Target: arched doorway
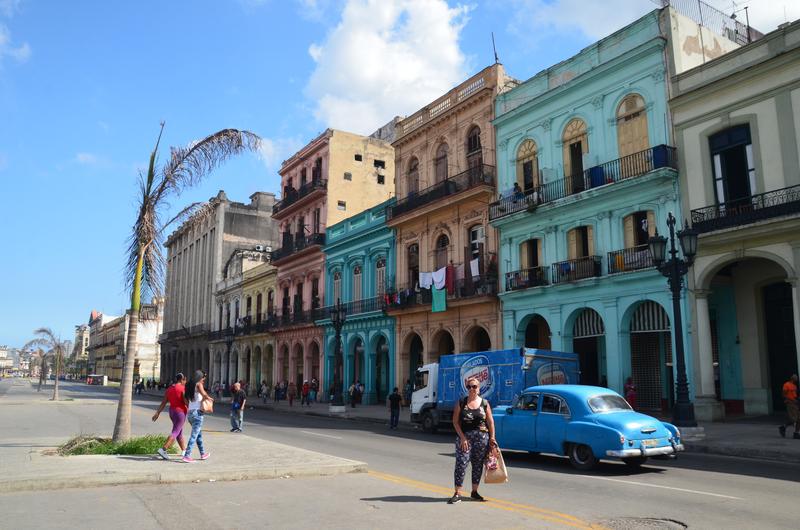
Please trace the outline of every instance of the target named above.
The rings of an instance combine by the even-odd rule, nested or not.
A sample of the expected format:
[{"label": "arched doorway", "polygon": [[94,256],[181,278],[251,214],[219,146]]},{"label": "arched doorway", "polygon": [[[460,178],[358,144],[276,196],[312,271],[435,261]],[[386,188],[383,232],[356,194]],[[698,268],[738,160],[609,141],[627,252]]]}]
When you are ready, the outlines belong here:
[{"label": "arched doorway", "polygon": [[[726,414],[764,414],[783,411],[785,407],[781,393],[782,384],[794,373],[798,371],[797,344],[794,332],[796,319],[792,299],[792,286],[787,281],[791,267],[766,254],[762,256],[751,256],[722,263],[718,268],[700,277],[698,282],[705,290],[695,294],[698,304],[698,328],[707,326],[710,344],[700,345],[701,349],[710,349],[713,374],[713,393],[723,403]],[[707,336],[702,330],[698,330],[698,336]],[[710,367],[703,365],[701,371],[708,371]],[[699,313],[707,311],[707,320]],[[705,388],[705,393],[710,394],[709,388]]]},{"label": "arched doorway", "polygon": [[223,380],[222,367],[222,356],[220,352],[216,352],[214,359],[213,368],[213,374],[212,378],[215,383],[219,382]]},{"label": "arched doorway", "polygon": [[381,334],[376,343],[375,350],[375,391],[378,402],[383,402],[390,391],[390,379],[389,348],[387,339]]},{"label": "arched doorway", "polygon": [[311,378],[316,380],[321,387],[321,375],[322,358],[320,346],[318,342],[314,341],[310,344],[311,355]]},{"label": "arched doorway", "polygon": [[523,343],[525,347],[543,349],[547,350],[551,349],[551,334],[549,326],[546,320],[540,315],[536,314],[530,318],[524,328],[524,336]]},{"label": "arched doorway", "polygon": [[417,375],[417,369],[424,364],[424,359],[423,354],[424,350],[423,341],[417,333],[413,332],[406,337],[402,356],[402,361],[405,367],[401,373],[402,380],[398,386],[404,385],[407,380],[415,384]]},{"label": "arched doorway", "polygon": [[252,366],[251,370],[254,375],[253,378],[253,385],[257,385],[260,389],[261,384],[264,380],[262,376],[262,352],[260,346],[256,346],[254,352],[254,357]]},{"label": "arched doorway", "polygon": [[239,380],[239,375],[238,366],[239,354],[235,349],[231,354],[230,362],[230,366],[229,370],[230,378],[228,382],[231,386]]},{"label": "arched doorway", "polygon": [[428,362],[438,362],[441,356],[453,354],[455,349],[453,338],[447,330],[441,329],[433,337],[431,342],[432,344],[431,355]]},{"label": "arched doorway", "polygon": [[254,387],[253,382],[250,378],[251,356],[251,351],[249,347],[247,347],[243,355],[239,377],[243,381],[247,384],[249,389],[252,390]]},{"label": "arched doorway", "polygon": [[289,347],[285,343],[282,347],[279,358],[279,362],[280,378],[281,382],[288,383],[289,375]]},{"label": "arched doorway", "polygon": [[492,349],[491,340],[487,331],[481,326],[474,326],[465,335],[462,347],[462,352],[477,352],[488,351]]},{"label": "arched doorway", "polygon": [[636,401],[630,404],[637,409],[655,411],[666,410],[672,408],[674,381],[672,367],[672,345],[670,320],[662,305],[652,301],[645,301],[637,305],[630,318],[630,335],[631,369],[630,376],[636,386]]},{"label": "arched doorway", "polygon": [[583,308],[577,315],[574,321],[572,332],[573,338],[573,351],[578,354],[580,366],[580,383],[586,385],[607,386],[607,381],[604,364],[605,344],[604,336],[605,332],[602,318],[597,312],[590,308]]},{"label": "arched doorway", "polygon": [[274,387],[276,380],[274,376],[273,368],[274,364],[274,354],[273,347],[271,344],[266,346],[266,362],[265,364],[266,380],[270,387]]},{"label": "arched doorway", "polygon": [[302,343],[297,343],[294,348],[294,352],[290,359],[291,377],[298,387],[302,385],[303,379],[303,366],[302,362],[304,357],[304,349]]},{"label": "arched doorway", "polygon": [[350,357],[351,361],[350,371],[351,377],[351,381],[345,383],[348,385],[353,382],[358,381],[362,383],[365,383],[364,348],[364,344],[361,338],[357,338],[353,344]]}]

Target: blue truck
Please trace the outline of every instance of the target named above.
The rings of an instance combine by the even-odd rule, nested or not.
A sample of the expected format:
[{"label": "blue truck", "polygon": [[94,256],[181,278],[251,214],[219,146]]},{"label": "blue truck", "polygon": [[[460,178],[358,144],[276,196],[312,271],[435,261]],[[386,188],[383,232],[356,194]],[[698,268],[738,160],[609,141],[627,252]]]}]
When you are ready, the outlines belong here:
[{"label": "blue truck", "polygon": [[453,409],[461,398],[467,394],[465,383],[467,378],[476,377],[480,382],[480,394],[494,407],[501,405],[511,405],[516,397],[527,387],[550,384],[579,384],[578,354],[528,348],[517,348],[504,350],[466,353],[440,356],[439,362],[421,366],[417,371],[416,387],[411,400],[411,421],[422,425],[426,432],[435,432],[440,425],[450,425]]}]

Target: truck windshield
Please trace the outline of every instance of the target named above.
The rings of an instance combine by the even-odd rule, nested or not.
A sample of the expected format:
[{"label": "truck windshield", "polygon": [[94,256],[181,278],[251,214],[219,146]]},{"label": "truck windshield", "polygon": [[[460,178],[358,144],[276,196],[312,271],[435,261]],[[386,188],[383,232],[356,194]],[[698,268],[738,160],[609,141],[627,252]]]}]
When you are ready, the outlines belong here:
[{"label": "truck windshield", "polygon": [[590,398],[588,401],[589,406],[594,413],[600,413],[618,411],[625,411],[632,410],[630,406],[622,397],[614,395],[600,395]]},{"label": "truck windshield", "polygon": [[427,371],[423,372],[416,372],[415,389],[416,390],[424,388],[428,386],[428,378],[429,374]]}]

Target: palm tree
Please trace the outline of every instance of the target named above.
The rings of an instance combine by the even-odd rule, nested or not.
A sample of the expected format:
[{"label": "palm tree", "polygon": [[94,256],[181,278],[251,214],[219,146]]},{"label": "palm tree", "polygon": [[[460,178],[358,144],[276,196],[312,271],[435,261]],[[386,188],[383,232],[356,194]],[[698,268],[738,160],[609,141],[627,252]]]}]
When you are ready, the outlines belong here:
[{"label": "palm tree", "polygon": [[32,347],[39,347],[39,357],[41,364],[41,370],[39,390],[46,370],[47,362],[47,357],[52,357],[54,366],[55,375],[53,396],[52,401],[58,401],[59,397],[59,379],[61,367],[66,351],[66,344],[60,340],[50,328],[42,328],[35,329],[34,334],[38,337],[28,342],[22,349],[28,349]]},{"label": "palm tree", "polygon": [[137,331],[143,291],[155,296],[160,294],[163,281],[164,258],[161,250],[166,230],[172,224],[192,217],[207,216],[213,207],[207,203],[194,203],[180,211],[176,216],[162,224],[161,220],[170,198],[179,196],[182,191],[198,182],[225,160],[246,150],[255,151],[259,148],[260,138],[251,132],[232,129],[224,129],[186,147],[172,148],[168,162],[156,169],[157,154],[164,126],[163,122],[154,148],[151,154],[146,175],[141,175],[137,205],[138,212],[129,241],[126,275],[127,285],[131,291],[131,304],[128,313],[128,328],[119,399],[113,435],[114,442],[130,439],[131,410],[135,359],[137,348]]}]

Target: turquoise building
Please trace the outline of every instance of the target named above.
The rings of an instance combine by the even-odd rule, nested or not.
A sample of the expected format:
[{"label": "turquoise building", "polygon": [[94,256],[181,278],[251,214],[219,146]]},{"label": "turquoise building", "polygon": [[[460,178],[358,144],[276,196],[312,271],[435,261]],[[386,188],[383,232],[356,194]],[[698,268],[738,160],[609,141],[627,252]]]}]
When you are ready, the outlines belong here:
[{"label": "turquoise building", "polygon": [[335,360],[335,332],[330,319],[330,310],[339,299],[346,308],[346,321],[341,332],[343,352],[343,380],[345,389],[358,380],[366,386],[361,402],[368,404],[382,402],[396,384],[394,379],[395,325],[394,318],[384,315],[384,295],[394,283],[393,272],[395,268],[395,242],[393,230],[386,226],[385,209],[395,203],[392,199],[326,228],[325,261],[325,317],[315,323],[324,328],[324,357],[326,365],[323,389],[329,389],[336,369]]},{"label": "turquoise building", "polygon": [[[499,229],[503,331],[504,348],[524,346],[576,352],[581,356],[582,383],[604,385],[621,392],[626,378],[632,377],[637,387],[637,407],[646,410],[670,409],[674,377],[672,357],[675,337],[671,334],[672,302],[666,279],[653,267],[646,241],[656,231],[664,235],[668,212],[683,220],[679,197],[677,163],[668,117],[668,78],[671,71],[669,41],[659,30],[660,9],[655,11],[497,97],[496,118],[499,199],[490,205],[490,222]],[[688,374],[691,382],[690,343],[684,335]],[[684,306],[684,323],[690,320]]]}]

